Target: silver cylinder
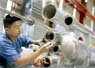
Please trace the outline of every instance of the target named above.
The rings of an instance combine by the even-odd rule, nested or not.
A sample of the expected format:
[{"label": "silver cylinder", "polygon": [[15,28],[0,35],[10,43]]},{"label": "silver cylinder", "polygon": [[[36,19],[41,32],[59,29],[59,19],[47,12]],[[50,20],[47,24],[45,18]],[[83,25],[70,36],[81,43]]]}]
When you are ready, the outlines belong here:
[{"label": "silver cylinder", "polygon": [[53,46],[50,50],[49,53],[59,53],[61,49],[61,45],[62,37],[59,33],[52,31],[48,31],[45,36],[44,39],[44,41],[49,42],[51,41]]},{"label": "silver cylinder", "polygon": [[48,56],[43,58],[45,58],[44,61],[47,62],[49,63],[47,64],[43,64],[43,67],[56,68],[60,63],[60,56],[59,56],[53,55],[55,56]]},{"label": "silver cylinder", "polygon": [[0,7],[0,10],[4,12],[18,17],[25,21],[28,21],[28,23],[34,23],[34,20],[31,19],[23,16],[15,12],[9,11],[2,7]]},{"label": "silver cylinder", "polygon": [[[68,66],[70,64],[76,66],[80,66],[86,63],[85,61],[89,60],[88,59],[88,46],[86,45],[84,44],[86,43],[80,42],[74,37],[76,36],[71,36],[70,34],[67,34],[63,36],[62,47],[62,52],[61,52],[63,57],[69,61],[69,62]],[[64,60],[61,61],[64,62]],[[63,65],[64,65],[64,64],[63,63]]]},{"label": "silver cylinder", "polygon": [[71,16],[72,15],[65,11],[61,11],[54,5],[50,4],[46,6],[43,8],[42,15],[42,17],[51,21],[64,27],[66,28],[64,29],[68,29],[67,30],[71,28],[76,29],[78,29],[82,31],[83,32],[88,33],[92,33],[92,32],[89,27],[88,29],[85,25],[81,24]]},{"label": "silver cylinder", "polygon": [[47,19],[53,22],[62,26],[66,28],[65,23],[64,24],[65,17],[68,17],[70,15],[68,13],[64,11],[65,12],[60,11],[59,9],[55,7],[55,5],[50,4],[46,6],[43,8],[42,15],[42,17],[45,19]]}]

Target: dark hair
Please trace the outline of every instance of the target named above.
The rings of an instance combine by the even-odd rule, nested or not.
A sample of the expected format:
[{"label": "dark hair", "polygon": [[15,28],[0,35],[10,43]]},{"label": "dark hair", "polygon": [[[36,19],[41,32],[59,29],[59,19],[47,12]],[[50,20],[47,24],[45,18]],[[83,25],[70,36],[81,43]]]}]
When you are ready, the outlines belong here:
[{"label": "dark hair", "polygon": [[15,16],[10,16],[9,14],[7,15],[6,16],[3,21],[4,27],[4,28],[8,28],[9,27],[16,21],[20,20],[22,19]]}]

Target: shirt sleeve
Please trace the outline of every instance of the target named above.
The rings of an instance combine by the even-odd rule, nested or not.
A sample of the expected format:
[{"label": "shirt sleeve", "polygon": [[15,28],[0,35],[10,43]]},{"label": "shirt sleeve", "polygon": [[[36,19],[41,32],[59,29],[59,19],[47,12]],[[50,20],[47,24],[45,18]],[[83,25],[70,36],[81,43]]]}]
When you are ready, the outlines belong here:
[{"label": "shirt sleeve", "polygon": [[27,38],[26,36],[22,35],[20,39],[21,41],[22,39],[22,46],[28,48],[29,44],[32,44],[32,40]]},{"label": "shirt sleeve", "polygon": [[1,56],[6,59],[9,65],[14,64],[16,61],[20,56],[20,53],[19,55],[15,49],[14,49],[13,45],[12,45],[8,43],[4,42],[1,44],[0,45],[2,49]]}]

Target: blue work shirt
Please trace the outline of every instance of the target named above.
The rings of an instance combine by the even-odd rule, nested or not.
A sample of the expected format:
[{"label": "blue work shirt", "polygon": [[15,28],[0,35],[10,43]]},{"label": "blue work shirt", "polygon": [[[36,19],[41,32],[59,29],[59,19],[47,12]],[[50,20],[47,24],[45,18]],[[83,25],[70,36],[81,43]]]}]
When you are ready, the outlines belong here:
[{"label": "blue work shirt", "polygon": [[24,35],[21,35],[18,37],[17,38],[15,41],[16,42],[12,42],[9,37],[8,37],[6,33],[3,33],[0,37],[0,65],[4,65],[5,67],[6,63],[8,65],[13,65],[20,56],[21,49],[22,45],[24,47],[28,47],[29,44],[32,44],[31,40],[27,39]]}]

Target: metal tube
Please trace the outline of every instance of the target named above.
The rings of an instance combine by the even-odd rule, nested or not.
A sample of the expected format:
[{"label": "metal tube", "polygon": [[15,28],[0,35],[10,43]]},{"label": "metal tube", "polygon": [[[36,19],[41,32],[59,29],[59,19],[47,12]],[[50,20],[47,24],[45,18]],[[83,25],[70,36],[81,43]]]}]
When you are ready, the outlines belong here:
[{"label": "metal tube", "polygon": [[56,68],[56,65],[57,67],[60,63],[60,56],[54,55],[55,56],[51,56],[43,57],[46,59],[44,61],[48,62],[50,64],[43,64],[43,67]]},{"label": "metal tube", "polygon": [[64,24],[64,20],[66,16],[69,16],[65,13],[66,14],[63,13],[54,6],[55,5],[50,4],[46,6],[45,6],[42,12],[42,15],[44,19],[47,19],[51,21],[64,27],[66,27]]},{"label": "metal tube", "polygon": [[32,19],[25,17],[15,12],[9,11],[4,8],[0,7],[0,10],[4,12],[9,14],[14,15],[22,19],[23,20],[34,23]]},{"label": "metal tube", "polygon": [[76,28],[80,30],[85,33],[91,33],[93,32],[89,29],[91,28],[88,28],[85,26],[81,24],[76,20],[68,13],[65,11],[61,11],[53,5],[52,4],[48,4],[50,5],[45,6],[42,13],[43,18],[47,19],[62,26],[66,28],[65,29],[69,30],[67,29],[72,28],[76,29]]},{"label": "metal tube", "polygon": [[[63,59],[68,59],[68,61],[69,61],[71,65],[77,66],[87,66],[86,63],[88,64],[88,47],[85,43],[80,41],[80,42],[74,37],[76,36],[71,36],[70,33],[69,34],[63,35],[62,46],[62,52],[61,52],[63,57],[65,58]],[[63,62],[64,62],[64,60],[60,61]],[[68,39],[68,40],[67,41],[67,39]],[[64,66],[64,63],[63,64]],[[84,67],[82,67],[82,68],[83,68]]]},{"label": "metal tube", "polygon": [[[28,21],[28,23],[34,23],[34,20],[31,19],[27,17],[25,17],[15,12],[9,11],[4,8],[0,7],[0,10],[6,13],[8,13],[12,15],[14,15],[20,18],[25,21]],[[56,31],[55,30],[41,23],[38,23],[38,24],[43,26],[43,27],[52,31]],[[36,23],[36,22],[35,21],[35,23]]]}]

